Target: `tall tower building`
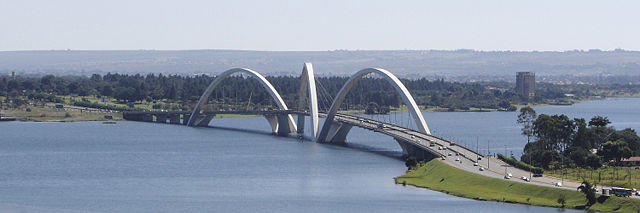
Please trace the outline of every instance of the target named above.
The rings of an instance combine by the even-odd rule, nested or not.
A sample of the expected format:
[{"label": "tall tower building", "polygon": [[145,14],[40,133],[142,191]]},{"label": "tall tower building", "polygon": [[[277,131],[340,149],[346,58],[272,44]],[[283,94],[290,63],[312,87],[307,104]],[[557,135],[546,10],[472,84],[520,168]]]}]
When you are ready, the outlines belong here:
[{"label": "tall tower building", "polygon": [[516,81],[516,93],[522,96],[533,97],[535,96],[535,73],[533,72],[517,72]]}]

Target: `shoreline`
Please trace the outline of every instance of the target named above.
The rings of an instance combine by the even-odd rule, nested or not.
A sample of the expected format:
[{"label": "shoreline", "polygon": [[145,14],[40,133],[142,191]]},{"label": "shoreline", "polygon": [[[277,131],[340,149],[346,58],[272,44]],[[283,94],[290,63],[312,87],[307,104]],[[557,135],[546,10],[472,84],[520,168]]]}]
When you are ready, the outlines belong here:
[{"label": "shoreline", "polygon": [[[575,209],[593,211],[616,212],[638,212],[640,209],[640,200],[628,198],[613,197],[599,197],[597,202],[593,205],[589,207],[585,207],[586,202],[585,195],[577,191],[515,182],[484,176],[455,168],[440,162],[437,158],[425,163],[421,163],[418,168],[408,171],[404,175],[394,178],[396,184],[400,184],[429,189],[460,197],[483,201],[491,201],[547,207]],[[557,201],[562,197],[565,201],[564,206]]]},{"label": "shoreline", "polygon": [[[27,107],[7,110],[3,110],[3,114],[15,118],[15,121],[30,122],[71,122],[94,121],[107,121],[112,120],[117,121],[124,120],[122,117],[122,112],[114,112],[110,113],[106,112],[102,112],[98,113],[94,112],[80,112],[81,114],[90,116],[77,116],[65,117],[60,115],[48,116],[50,115],[42,116],[30,112],[26,113],[21,113],[27,108],[41,109],[37,113],[41,113],[41,110],[49,108],[42,108],[34,106]],[[421,109],[421,112],[515,112],[513,111],[507,111],[498,109],[486,108],[472,108],[468,110],[464,110],[458,109],[451,111],[447,108],[439,107],[429,107],[425,109]],[[514,105],[518,108],[526,106],[536,107],[537,106],[570,106],[581,103],[583,101],[587,101],[604,100],[618,98],[640,98],[640,96],[622,96],[618,97],[614,96],[615,97],[595,98],[589,98],[578,100],[576,100],[570,104],[538,104]],[[214,118],[224,118],[247,117],[258,116],[256,115],[242,115],[227,114],[223,115],[218,115]],[[408,112],[408,108],[404,105],[398,108],[392,108],[389,113]],[[343,110],[339,113],[349,113],[364,114],[364,110]],[[111,115],[114,119],[104,119],[103,115]],[[77,113],[77,111],[68,111],[64,110],[61,112]],[[48,112],[52,112],[54,110],[48,110]]]}]

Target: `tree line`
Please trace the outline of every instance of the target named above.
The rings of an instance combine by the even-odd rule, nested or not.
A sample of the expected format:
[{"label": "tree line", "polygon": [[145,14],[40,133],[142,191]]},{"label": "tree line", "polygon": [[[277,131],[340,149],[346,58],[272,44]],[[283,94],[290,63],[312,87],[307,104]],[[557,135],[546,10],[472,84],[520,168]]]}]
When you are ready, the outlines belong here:
[{"label": "tree line", "polygon": [[[109,74],[104,75],[94,74],[89,77],[48,75],[40,77],[0,77],[0,96],[8,97],[16,102],[20,102],[20,97],[29,100],[53,102],[59,101],[57,96],[64,95],[111,97],[123,102],[164,100],[183,103],[187,109],[198,99],[214,78],[207,75],[187,76],[155,74],[141,75]],[[538,102],[546,99],[563,98],[568,89],[548,84],[540,84],[535,98],[521,97],[514,92],[512,84],[499,83],[467,83],[447,82],[443,80],[429,80],[423,79],[402,79],[402,81],[411,92],[419,105],[426,107],[442,107],[451,110],[467,110],[471,108],[508,109],[515,110],[512,104],[527,102]],[[262,108],[273,106],[271,97],[256,80],[247,80],[245,76],[231,76],[223,81],[213,93],[210,102],[224,108],[237,108],[241,107]],[[392,86],[384,79],[372,77],[365,77],[356,84],[348,95],[342,109],[364,109],[373,102],[382,107],[398,107],[403,103]],[[289,106],[296,106],[297,94],[301,78],[292,76],[267,76],[269,80]],[[317,77],[320,109],[328,108],[333,98],[349,77],[334,77]]]},{"label": "tree line", "polygon": [[531,107],[522,107],[518,116],[518,121],[522,126],[522,134],[528,137],[528,142],[524,149],[524,153],[521,157],[521,161],[545,168],[577,167],[598,169],[604,163],[618,163],[623,159],[632,156],[640,155],[640,138],[634,130],[629,128],[618,130],[608,125],[612,123],[606,117],[596,116],[587,121],[583,118],[575,118],[571,119],[565,115],[551,115],[543,114],[537,115]]}]

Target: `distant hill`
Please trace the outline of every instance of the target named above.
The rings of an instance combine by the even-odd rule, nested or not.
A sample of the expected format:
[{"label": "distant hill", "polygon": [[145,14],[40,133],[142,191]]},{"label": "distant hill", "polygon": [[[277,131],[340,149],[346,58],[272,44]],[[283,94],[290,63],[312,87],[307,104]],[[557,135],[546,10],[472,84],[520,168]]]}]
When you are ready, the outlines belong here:
[{"label": "distant hill", "polygon": [[360,69],[368,67],[380,67],[390,70],[399,76],[407,78],[425,77],[478,76],[507,76],[511,79],[519,71],[534,71],[540,76],[572,75],[577,76],[616,75],[640,75],[640,52],[623,50],[609,51],[592,50],[588,51],[544,52],[518,52],[504,51],[488,52],[468,50],[444,51],[434,50],[352,51],[256,51],[222,50],[192,50],[170,51],[144,50],[116,51],[70,51],[0,51],[0,76],[15,71],[22,75],[42,75],[46,74],[67,75],[89,75],[93,73],[157,73],[186,75],[203,73],[214,74],[233,67],[248,67],[268,75],[299,75],[303,62],[312,61],[318,75],[349,75]]}]

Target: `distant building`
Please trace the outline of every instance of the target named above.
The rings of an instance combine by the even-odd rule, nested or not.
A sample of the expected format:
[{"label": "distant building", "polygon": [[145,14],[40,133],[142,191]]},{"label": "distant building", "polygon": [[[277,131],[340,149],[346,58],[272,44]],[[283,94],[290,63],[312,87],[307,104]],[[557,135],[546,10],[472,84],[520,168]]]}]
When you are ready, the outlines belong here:
[{"label": "distant building", "polygon": [[622,166],[636,166],[640,165],[640,157],[639,157],[635,156],[637,157],[632,157],[624,159],[621,160],[618,164]]},{"label": "distant building", "polygon": [[15,80],[16,76],[16,75],[15,71],[12,71],[11,76],[11,78]]},{"label": "distant building", "polygon": [[522,96],[532,97],[535,96],[535,73],[533,72],[517,72],[516,81],[516,93]]}]

